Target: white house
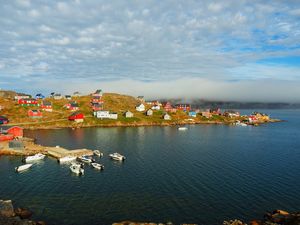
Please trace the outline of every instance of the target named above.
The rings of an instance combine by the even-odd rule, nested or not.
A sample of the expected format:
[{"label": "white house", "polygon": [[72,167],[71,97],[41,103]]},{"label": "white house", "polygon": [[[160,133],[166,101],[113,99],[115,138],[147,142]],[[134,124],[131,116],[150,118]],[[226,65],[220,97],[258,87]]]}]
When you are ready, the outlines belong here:
[{"label": "white house", "polygon": [[160,110],[160,106],[157,104],[154,105],[150,108],[153,110]]},{"label": "white house", "polygon": [[101,110],[99,111],[95,111],[94,114],[95,117],[101,119],[116,119],[118,118],[118,114],[116,113],[111,113],[108,111]]},{"label": "white house", "polygon": [[63,96],[61,94],[57,93],[58,94],[54,94],[53,98],[56,100],[59,100],[63,98]]},{"label": "white house", "polygon": [[148,109],[146,112],[147,117],[148,116],[152,116],[153,114],[153,113],[152,109]]},{"label": "white house", "polygon": [[13,97],[15,98],[14,99],[17,101],[19,101],[21,99],[27,99],[31,97],[28,95],[17,95]]},{"label": "white house", "polygon": [[171,116],[170,115],[166,113],[165,115],[164,113],[163,119],[166,120],[171,120]]},{"label": "white house", "polygon": [[141,105],[136,106],[136,110],[140,112],[145,111],[145,105],[143,104],[139,104]]},{"label": "white house", "polygon": [[126,118],[132,118],[133,117],[133,113],[129,111],[126,111],[124,115]]}]

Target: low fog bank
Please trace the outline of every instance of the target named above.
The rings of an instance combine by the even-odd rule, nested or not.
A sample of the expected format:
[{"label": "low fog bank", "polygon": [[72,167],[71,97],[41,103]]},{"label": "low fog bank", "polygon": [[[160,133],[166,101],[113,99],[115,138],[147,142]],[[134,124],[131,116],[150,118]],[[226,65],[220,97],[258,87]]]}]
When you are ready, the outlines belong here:
[{"label": "low fog bank", "polygon": [[[179,99],[188,102],[192,102],[201,100],[210,101],[235,102],[254,103],[252,102],[261,103],[300,103],[300,81],[265,80],[245,80],[235,81],[213,80],[198,78],[182,78],[182,79],[163,81],[153,81],[149,82],[133,80],[101,81],[94,82],[88,81],[72,81],[68,82],[52,81],[45,83],[39,83],[33,86],[39,88],[33,92],[32,85],[27,88],[28,90],[21,89],[24,91],[29,91],[33,94],[37,92],[41,92],[47,95],[52,91],[64,94],[70,94],[75,91],[79,91],[84,94],[88,94],[97,89],[101,89],[105,92],[112,92],[136,96],[143,95],[146,100],[157,99]],[[45,93],[47,89],[48,93]]]}]

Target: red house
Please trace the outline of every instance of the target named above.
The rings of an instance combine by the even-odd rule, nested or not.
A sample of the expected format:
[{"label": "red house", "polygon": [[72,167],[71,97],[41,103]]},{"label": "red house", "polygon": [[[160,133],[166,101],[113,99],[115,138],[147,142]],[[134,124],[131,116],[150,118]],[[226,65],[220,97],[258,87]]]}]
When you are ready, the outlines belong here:
[{"label": "red house", "polygon": [[49,101],[43,101],[41,105],[41,109],[44,111],[52,112],[52,103]]},{"label": "red house", "polygon": [[163,109],[167,112],[172,112],[176,113],[177,109],[175,107],[174,109],[170,102],[163,102],[162,105]]},{"label": "red house", "polygon": [[71,121],[79,122],[83,122],[84,118],[84,114],[80,112],[75,112],[69,116],[68,119]]},{"label": "red house", "polygon": [[28,98],[24,99],[20,99],[18,100],[18,104],[24,106],[36,106],[38,105],[38,101],[36,99],[32,98]]},{"label": "red house", "polygon": [[42,112],[39,110],[29,110],[28,112],[28,116],[32,118],[41,118],[42,116]]},{"label": "red house", "polygon": [[175,107],[177,110],[181,110],[185,112],[188,111],[192,110],[191,109],[191,105],[189,104],[176,104]]},{"label": "red house", "polygon": [[71,102],[67,104],[66,103],[65,107],[70,110],[72,111],[76,111],[79,110],[79,106],[77,102]]},{"label": "red house", "polygon": [[102,100],[102,96],[93,96],[92,100],[91,98],[91,103],[102,103],[105,101]]},{"label": "red house", "polygon": [[5,135],[12,135],[14,137],[23,137],[23,128],[18,126],[0,126],[0,134]]}]

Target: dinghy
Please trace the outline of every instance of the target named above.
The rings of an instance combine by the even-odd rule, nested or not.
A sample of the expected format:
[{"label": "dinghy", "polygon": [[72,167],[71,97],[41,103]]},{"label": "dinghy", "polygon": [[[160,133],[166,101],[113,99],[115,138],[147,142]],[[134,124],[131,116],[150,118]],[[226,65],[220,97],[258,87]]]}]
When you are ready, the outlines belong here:
[{"label": "dinghy", "polygon": [[30,168],[33,164],[25,164],[17,167],[15,167],[15,171],[17,172],[21,172]]}]

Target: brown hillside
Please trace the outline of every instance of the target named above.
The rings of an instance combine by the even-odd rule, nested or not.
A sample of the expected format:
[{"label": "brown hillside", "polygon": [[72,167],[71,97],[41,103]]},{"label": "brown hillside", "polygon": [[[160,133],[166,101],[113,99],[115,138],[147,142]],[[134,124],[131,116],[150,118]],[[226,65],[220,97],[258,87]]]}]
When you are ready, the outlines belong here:
[{"label": "brown hillside", "polygon": [[135,98],[131,96],[126,95],[122,95],[114,93],[104,93],[103,95],[104,105],[104,109],[117,112],[123,112],[127,110],[134,111],[137,104],[139,104],[139,101]]}]

